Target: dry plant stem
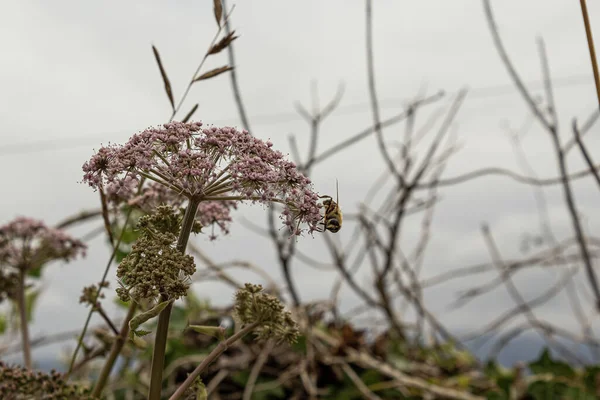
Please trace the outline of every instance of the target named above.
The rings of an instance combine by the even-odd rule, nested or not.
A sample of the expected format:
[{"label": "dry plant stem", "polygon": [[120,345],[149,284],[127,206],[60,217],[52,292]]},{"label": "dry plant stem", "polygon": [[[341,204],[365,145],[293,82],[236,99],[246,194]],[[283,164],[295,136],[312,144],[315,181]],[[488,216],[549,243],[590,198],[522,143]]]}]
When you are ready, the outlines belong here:
[{"label": "dry plant stem", "polygon": [[32,369],[31,344],[30,342],[29,331],[27,316],[27,310],[25,290],[25,278],[26,272],[22,267],[19,272],[19,286],[17,292],[17,303],[19,310],[20,320],[21,342],[25,367],[28,369]]},{"label": "dry plant stem", "polygon": [[[96,296],[93,301],[93,305],[97,303],[101,292],[102,286],[106,281],[111,264],[115,257],[118,249],[122,240],[132,212],[131,208],[127,213],[125,221],[117,242],[113,247],[113,251],[108,261],[103,274],[100,284],[96,293]],[[82,345],[83,340],[91,319],[94,309],[95,308],[91,307],[77,344],[70,363],[69,369],[66,375],[67,379],[73,369],[78,352]]]},{"label": "dry plant stem", "polygon": [[361,379],[347,363],[341,363],[342,368],[346,374],[352,381],[364,397],[369,400],[383,400],[371,391],[369,389],[362,381]]},{"label": "dry plant stem", "polygon": [[523,297],[516,286],[513,282],[503,261],[498,248],[487,225],[482,226],[482,232],[492,260],[498,269],[502,277],[508,292],[512,299],[525,316],[529,324],[537,330],[540,335],[546,340],[548,347],[555,343],[556,348],[574,361],[579,359],[564,346],[554,340],[552,336],[552,330],[548,329],[548,324],[538,319],[533,312],[530,304]]},{"label": "dry plant stem", "polygon": [[94,396],[100,397],[109,377],[115,362],[123,347],[126,342],[129,331],[129,321],[133,318],[138,304],[132,301],[128,311],[128,313],[123,322],[119,333],[116,337],[111,348],[111,352],[105,362],[98,379],[94,387],[92,394]]},{"label": "dry plant stem", "polygon": [[[313,163],[321,162],[350,146],[370,136],[374,132],[376,128],[382,128],[393,125],[407,118],[409,114],[408,112],[402,112],[402,113],[383,121],[376,126],[372,126],[352,136],[346,140],[331,147],[314,158]],[[443,92],[440,92],[423,99],[418,102],[419,105],[424,105],[432,103],[438,100],[443,96]]]},{"label": "dry plant stem", "polygon": [[[477,170],[453,177],[442,179],[436,182],[428,182],[418,183],[414,186],[416,190],[430,188],[435,185],[440,186],[452,186],[457,184],[464,183],[471,180],[488,176],[505,176],[510,178],[519,183],[540,186],[553,186],[562,183],[562,177],[555,177],[543,179],[539,179],[532,177],[520,175],[507,169],[491,167]],[[570,181],[581,179],[586,177],[595,171],[600,170],[600,165],[596,165],[591,169],[587,169],[573,173],[567,176]]]},{"label": "dry plant stem", "polygon": [[70,226],[95,218],[102,215],[102,210],[85,210],[87,211],[82,211],[67,218],[56,225],[55,228],[59,229],[63,229]]},{"label": "dry plant stem", "polygon": [[[552,231],[547,200],[543,190],[538,187],[532,187],[540,219],[540,229],[547,242],[555,249],[560,249],[558,240]],[[581,326],[583,334],[592,337],[591,325],[591,321],[586,317],[574,282],[569,278],[565,286],[567,296],[572,310],[575,317]],[[540,52],[544,73],[548,102],[552,117],[556,126],[557,124],[557,117],[552,92],[552,88],[548,66],[547,58],[545,54],[545,46],[540,38]],[[513,144],[518,157],[519,157],[525,171],[535,178],[535,173],[527,158],[526,154],[522,147],[518,138],[518,133],[516,133],[513,140]],[[568,264],[568,263],[562,251],[557,251],[555,254],[561,263]],[[595,347],[596,358],[600,358],[600,354]],[[569,267],[563,275],[570,274]],[[513,340],[509,337],[508,341]]]},{"label": "dry plant stem", "polygon": [[598,66],[595,51],[593,38],[590,23],[587,9],[586,0],[580,0],[582,15],[585,27],[587,41],[591,60],[595,83],[597,93],[597,97],[600,107],[600,75],[598,71]]},{"label": "dry plant stem", "polygon": [[[209,53],[210,49],[215,45],[218,38],[222,30],[222,26],[219,25],[218,29],[206,52],[192,77],[181,98],[177,105],[174,109],[170,118],[169,121],[172,121],[177,113],[181,107],[188,94],[204,63],[210,54]],[[233,9],[225,17],[226,22]]]},{"label": "dry plant stem", "polygon": [[[470,400],[483,400],[483,397],[473,395],[469,393],[431,383],[422,378],[409,376],[387,363],[376,359],[369,354],[363,351],[358,351],[352,348],[346,348],[347,356],[343,362],[358,364],[369,368],[378,370],[380,373],[396,380],[399,387],[403,387],[416,388],[437,396],[433,398]],[[325,341],[330,340],[328,334],[316,328],[313,328],[313,335]],[[339,364],[339,358],[325,356],[325,361],[332,364]]]},{"label": "dry plant stem", "polygon": [[254,330],[259,325],[259,321],[246,326],[226,340],[219,343],[211,352],[194,370],[168,400],[176,400],[180,398],[189,387],[193,384],[195,380],[204,370],[211,363],[216,359],[230,346],[238,340]]},{"label": "dry plant stem", "polygon": [[581,135],[578,129],[576,120],[574,120],[572,125],[575,139],[584,159],[590,168],[593,175],[600,189],[600,176],[598,173],[598,171],[593,168],[593,161],[584,144],[581,138]]},{"label": "dry plant stem", "polygon": [[[75,336],[81,331],[78,329],[76,330],[67,331],[49,335],[45,335],[34,339],[30,339],[31,346],[32,350],[34,348],[62,342],[71,340]],[[22,352],[20,340],[16,343],[8,344],[0,347],[0,356],[6,356]]]},{"label": "dry plant stem", "polygon": [[110,223],[108,207],[106,196],[103,189],[99,190],[102,214],[104,225],[105,230],[110,242],[111,246],[114,246],[114,238],[112,230],[110,226]]},{"label": "dry plant stem", "polygon": [[254,390],[256,382],[260,374],[262,368],[268,359],[270,353],[273,349],[274,345],[274,341],[270,340],[265,345],[252,368],[245,387],[242,400],[251,400]]},{"label": "dry plant stem", "polygon": [[584,236],[583,229],[580,222],[570,182],[566,177],[567,175],[565,158],[560,146],[558,135],[555,133],[552,137],[557,153],[561,175],[563,178],[564,196],[570,213],[573,226],[579,245],[589,282],[595,297],[597,310],[600,311],[600,289],[598,285],[596,274],[593,268],[587,242]]},{"label": "dry plant stem", "polygon": [[[367,58],[368,82],[373,124],[380,151],[385,161],[390,172],[399,179],[399,185],[404,186],[404,180],[400,171],[398,171],[392,158],[387,150],[383,137],[381,123],[379,106],[376,88],[374,66],[373,46],[372,9],[372,0],[366,0],[366,46]],[[411,115],[409,110],[409,116]]]},{"label": "dry plant stem", "polygon": [[[238,83],[237,79],[237,75],[235,67],[235,56],[232,42],[227,47],[229,62],[229,66],[230,66],[235,68],[228,72],[231,80],[231,85],[238,110],[239,115],[243,126],[247,131],[251,131],[248,119],[246,113],[245,109],[244,104],[241,98],[241,94]],[[230,22],[230,18],[226,18],[224,22],[225,28],[225,34],[228,35],[231,33]],[[227,4],[225,0],[222,0],[223,8],[227,10]]]},{"label": "dry plant stem", "polygon": [[118,330],[112,321],[108,316],[100,304],[99,303],[95,309],[101,316],[115,335],[116,335],[120,334]]},{"label": "dry plant stem", "polygon": [[[162,389],[162,379],[166,346],[167,341],[170,316],[172,309],[173,302],[170,302],[168,306],[159,314],[154,346],[151,371],[151,379],[148,400],[160,400]],[[184,255],[190,235],[193,226],[199,203],[198,199],[192,197],[189,201],[182,223],[181,229],[177,244],[177,250]],[[170,300],[164,294],[161,298],[161,302]]]},{"label": "dry plant stem", "polygon": [[597,311],[600,311],[600,291],[595,272],[592,265],[588,249],[579,218],[567,171],[565,156],[558,134],[557,127],[547,120],[531,96],[510,60],[501,40],[492,12],[489,0],[483,0],[486,15],[495,45],[506,68],[511,78],[517,87],[520,93],[538,120],[550,134],[556,154],[560,172],[566,204],[571,217],[572,224],[579,244],[581,254],[589,282],[595,297]]}]

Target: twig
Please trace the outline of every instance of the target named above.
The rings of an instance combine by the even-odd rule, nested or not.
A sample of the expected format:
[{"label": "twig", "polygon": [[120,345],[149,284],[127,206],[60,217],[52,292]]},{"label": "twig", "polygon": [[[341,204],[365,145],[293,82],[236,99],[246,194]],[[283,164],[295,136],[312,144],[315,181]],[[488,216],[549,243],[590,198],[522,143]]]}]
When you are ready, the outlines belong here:
[{"label": "twig", "polygon": [[575,139],[580,150],[583,156],[585,161],[588,165],[600,189],[600,176],[595,168],[593,168],[593,161],[584,144],[582,141],[580,133],[578,128],[576,119],[573,119],[572,126],[573,131]]},{"label": "twig", "polygon": [[[241,97],[241,92],[238,84],[235,60],[235,55],[232,42],[227,46],[229,61],[229,66],[233,67],[235,68],[229,71],[230,79],[235,101],[241,121],[243,126],[246,130],[251,132],[249,121],[247,117],[244,104]],[[230,18],[226,18],[224,23],[225,27],[225,34],[228,35],[231,33],[230,22]],[[223,5],[223,9],[227,9],[227,5],[226,0],[221,0]]]},{"label": "twig", "polygon": [[251,400],[252,395],[255,387],[256,382],[260,374],[261,369],[267,360],[271,351],[272,351],[274,346],[274,342],[270,339],[264,346],[252,368],[245,387],[243,395],[243,400]]},{"label": "twig", "polygon": [[[197,67],[188,84],[176,107],[174,107],[169,121],[172,121],[175,116],[179,110],[185,100],[201,69],[209,55],[210,51],[214,46],[223,28],[221,24],[219,24],[218,29],[205,54]],[[225,17],[226,21],[230,16],[233,11],[233,7]]]},{"label": "twig", "polygon": [[131,302],[128,313],[122,323],[121,328],[112,345],[110,354],[106,360],[94,387],[92,394],[94,396],[100,397],[112,370],[117,358],[126,342],[129,331],[129,321],[133,318],[138,304],[134,301]]},{"label": "twig", "polygon": [[[400,385],[420,389],[438,396],[442,398],[447,398],[465,400],[483,400],[483,397],[473,395],[469,393],[437,385],[430,383],[423,379],[409,376],[394,368],[388,364],[374,358],[370,355],[364,352],[360,352],[351,348],[345,348],[348,356],[346,361],[364,365],[377,370],[383,374],[397,380]],[[321,330],[312,328],[315,336],[321,337],[325,334]],[[326,355],[325,359],[332,363],[336,363],[336,359]]]},{"label": "twig", "polygon": [[572,359],[578,360],[578,358],[569,351],[563,345],[556,341],[552,340],[551,331],[546,324],[541,323],[534,314],[528,302],[522,296],[513,282],[504,265],[498,249],[487,225],[482,225],[482,231],[492,259],[494,263],[503,277],[503,280],[508,291],[514,302],[515,302],[525,315],[529,323],[538,330],[543,337],[545,337],[549,344],[554,343],[557,349],[561,349],[564,353],[568,354]]},{"label": "twig", "polygon": [[194,371],[190,373],[186,379],[168,400],[176,400],[180,398],[188,388],[192,385],[196,378],[202,373],[204,369],[224,352],[227,348],[238,340],[244,337],[246,334],[251,332],[260,323],[256,322],[246,326],[226,340],[220,342],[194,370]]},{"label": "twig", "polygon": [[[380,152],[385,162],[390,173],[399,180],[398,182],[399,186],[404,186],[404,178],[401,173],[396,167],[386,147],[383,137],[377,93],[375,80],[373,46],[373,24],[372,1],[366,0],[366,48],[367,70],[368,84],[373,124],[375,130],[375,134]],[[409,112],[409,116],[413,113]]]},{"label": "twig", "polygon": [[[519,183],[531,185],[544,186],[551,186],[563,183],[562,177],[555,177],[543,179],[538,179],[527,176],[524,176],[502,168],[490,167],[492,168],[485,168],[470,172],[454,177],[442,179],[436,182],[423,182],[415,185],[415,189],[428,189],[434,185],[443,186],[453,186],[457,184],[462,183],[478,178],[496,175],[509,177]],[[566,176],[571,181],[573,181],[584,178],[591,174],[593,170],[586,169]],[[592,169],[596,171],[600,170],[600,164]]]},{"label": "twig", "polygon": [[[111,255],[108,260],[101,280],[98,286],[98,290],[96,291],[96,295],[92,302],[95,305],[100,297],[101,291],[105,283],[112,263],[115,258],[120,245],[122,241],[133,210],[131,207],[126,214],[126,217],[118,239],[114,246]],[[68,378],[74,366],[78,352],[81,346],[93,314],[94,308],[91,307],[81,333],[76,347],[73,353],[68,371],[66,377]],[[141,189],[143,179],[138,187],[138,194]]]},{"label": "twig", "polygon": [[58,229],[63,229],[72,225],[92,219],[102,215],[102,210],[85,210],[71,216],[58,223],[55,227]]},{"label": "twig", "polygon": [[[408,112],[402,112],[402,113],[383,121],[378,125],[367,128],[346,140],[331,147],[315,157],[314,163],[321,162],[328,158],[329,158],[348,147],[370,136],[378,128],[382,128],[393,125],[407,118],[409,114]],[[443,91],[416,102],[420,105],[430,104],[438,100],[443,96]]]},{"label": "twig", "polygon": [[[596,305],[597,310],[600,312],[600,288],[597,281],[596,274],[593,268],[585,239],[579,218],[568,176],[565,157],[558,134],[557,128],[544,117],[539,108],[535,103],[531,95],[526,88],[511,62],[501,41],[493,16],[489,0],[483,0],[486,14],[495,45],[510,76],[533,113],[547,130],[550,133],[558,161],[566,204],[570,214],[573,226],[579,245],[589,282],[595,297]],[[548,71],[547,65],[543,70]]]},{"label": "twig", "polygon": [[375,394],[363,383],[361,379],[347,363],[341,361],[341,366],[344,371],[364,397],[370,400],[383,400]]}]

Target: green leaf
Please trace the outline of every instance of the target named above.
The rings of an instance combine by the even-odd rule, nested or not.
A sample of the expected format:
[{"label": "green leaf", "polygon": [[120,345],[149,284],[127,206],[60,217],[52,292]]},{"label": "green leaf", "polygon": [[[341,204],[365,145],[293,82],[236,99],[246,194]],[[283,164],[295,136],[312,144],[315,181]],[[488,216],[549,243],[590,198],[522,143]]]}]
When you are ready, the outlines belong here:
[{"label": "green leaf", "polygon": [[[253,393],[252,400],[261,400],[288,399],[285,395],[285,391],[282,386],[277,386],[272,389]],[[267,382],[266,380],[258,379],[256,383],[263,383]]]},{"label": "green leaf", "polygon": [[135,333],[136,335],[137,329],[140,325],[144,323],[150,319],[155,317],[159,315],[161,311],[174,301],[173,300],[170,300],[159,303],[155,306],[149,310],[139,314],[130,320],[129,325],[130,330],[129,335],[131,339]]},{"label": "green leaf", "polygon": [[196,400],[207,400],[208,398],[208,393],[205,385],[200,378],[199,376],[197,379],[197,393]]},{"label": "green leaf", "polygon": [[0,314],[0,335],[4,334],[6,332],[7,324],[7,320],[5,315],[4,314]]},{"label": "green leaf", "polygon": [[27,271],[27,276],[31,278],[37,279],[41,278],[42,271],[43,265],[36,267],[31,269]]},{"label": "green leaf", "polygon": [[563,394],[563,398],[569,399],[580,400],[597,400],[597,397],[594,395],[585,390],[586,389],[580,388],[570,387],[565,390]]},{"label": "green leaf", "polygon": [[223,327],[217,326],[211,326],[193,325],[189,325],[187,329],[191,329],[201,334],[214,337],[220,340],[224,340],[225,338],[224,336],[225,330]]},{"label": "green leaf", "polygon": [[533,396],[535,400],[561,400],[566,398],[563,395],[567,388],[565,384],[561,383],[557,383],[552,381],[536,381],[529,385],[527,393]]},{"label": "green leaf", "polygon": [[291,344],[291,346],[290,346],[292,350],[299,353],[304,354],[306,353],[306,337],[302,335],[300,335],[295,343]]},{"label": "green leaf", "polygon": [[540,374],[549,373],[557,376],[569,378],[573,378],[575,376],[575,372],[572,367],[567,364],[563,362],[553,360],[547,347],[542,353],[539,359],[534,362],[529,364],[530,370],[535,374]]},{"label": "green leaf", "polygon": [[584,371],[583,381],[587,389],[591,391],[595,391],[597,387],[597,383],[600,378],[600,366],[588,366]]},{"label": "green leaf", "polygon": [[26,310],[27,320],[28,322],[32,321],[33,314],[35,306],[41,290],[39,289],[34,289],[36,290],[31,290],[26,293]]},{"label": "green leaf", "polygon": [[135,335],[139,337],[142,337],[147,335],[151,333],[153,331],[150,331],[138,329],[138,330],[135,331]]},{"label": "green leaf", "polygon": [[125,309],[129,309],[130,306],[130,302],[125,302],[121,300],[118,296],[115,296],[113,300],[116,305],[121,308]]},{"label": "green leaf", "polygon": [[381,382],[384,380],[382,376],[378,371],[373,369],[369,369],[360,375],[360,377],[363,383],[367,386]]},{"label": "green leaf", "polygon": [[486,394],[486,399],[489,400],[509,400],[509,395],[503,392],[493,391],[495,392],[493,392]]},{"label": "green leaf", "polygon": [[126,256],[129,255],[131,249],[129,248],[125,250],[123,250],[123,246],[121,246],[116,250],[115,255],[115,262],[119,265]]},{"label": "green leaf", "polygon": [[183,307],[177,305],[172,308],[169,326],[171,329],[178,330],[183,330],[188,326],[189,308]]},{"label": "green leaf", "polygon": [[250,372],[249,370],[243,370],[238,372],[231,375],[231,379],[237,384],[243,387],[245,387],[246,384],[248,380]]}]

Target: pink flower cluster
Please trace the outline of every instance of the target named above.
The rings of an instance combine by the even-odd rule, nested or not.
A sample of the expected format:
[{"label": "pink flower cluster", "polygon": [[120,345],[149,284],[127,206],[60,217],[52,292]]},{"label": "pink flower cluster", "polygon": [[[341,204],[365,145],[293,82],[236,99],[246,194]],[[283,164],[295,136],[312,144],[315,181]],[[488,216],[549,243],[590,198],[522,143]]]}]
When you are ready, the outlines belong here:
[{"label": "pink flower cluster", "polygon": [[[218,127],[203,128],[200,122],[187,123],[173,122],[157,128],[150,128],[132,137],[126,144],[103,147],[83,165],[84,181],[92,187],[106,191],[108,198],[137,202],[145,198],[158,198],[158,185],[169,189],[172,196],[200,201],[200,218],[203,224],[209,221],[230,222],[229,209],[239,201],[247,200],[269,204],[276,202],[284,205],[283,219],[285,224],[296,234],[301,234],[300,223],[307,223],[311,232],[315,230],[322,217],[319,212],[318,195],[313,191],[311,181],[299,172],[293,163],[286,160],[281,152],[272,149],[272,144],[256,138],[246,131],[240,131],[230,127]],[[151,182],[154,193],[137,192],[141,179]]]},{"label": "pink flower cluster", "polygon": [[30,269],[39,267],[49,261],[60,259],[70,261],[79,256],[85,256],[86,245],[82,242],[73,238],[60,230],[48,227],[41,221],[23,217],[19,217],[6,225],[0,227],[0,265],[6,265],[21,269]]}]

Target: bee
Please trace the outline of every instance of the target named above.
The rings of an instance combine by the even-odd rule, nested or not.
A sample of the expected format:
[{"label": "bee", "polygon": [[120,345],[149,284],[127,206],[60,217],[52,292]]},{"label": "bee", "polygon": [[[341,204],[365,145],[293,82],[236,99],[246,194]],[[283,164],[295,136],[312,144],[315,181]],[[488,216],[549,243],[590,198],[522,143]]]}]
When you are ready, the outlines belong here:
[{"label": "bee", "polygon": [[337,233],[341,229],[342,223],[342,212],[340,208],[338,202],[339,200],[338,183],[336,179],[336,201],[334,202],[332,196],[320,196],[318,197],[327,199],[323,201],[323,206],[325,207],[325,211],[323,219],[323,229],[321,232],[328,230],[333,233]]}]

